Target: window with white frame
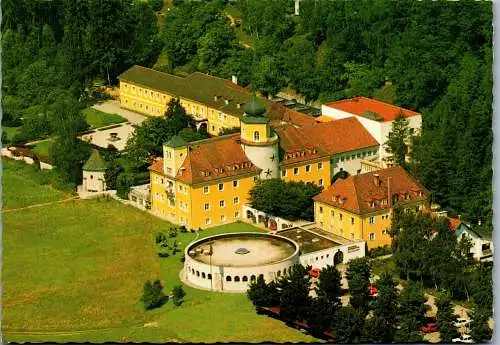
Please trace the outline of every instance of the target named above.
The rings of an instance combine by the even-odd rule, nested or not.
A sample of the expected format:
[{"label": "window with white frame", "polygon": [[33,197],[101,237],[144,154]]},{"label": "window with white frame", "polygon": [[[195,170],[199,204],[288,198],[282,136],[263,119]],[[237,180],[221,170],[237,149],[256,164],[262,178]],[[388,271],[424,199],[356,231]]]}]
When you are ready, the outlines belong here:
[{"label": "window with white frame", "polygon": [[205,225],[207,225],[211,224],[211,218],[205,218]]},{"label": "window with white frame", "polygon": [[257,131],[255,131],[254,134],[254,141],[258,142],[260,139],[260,133]]},{"label": "window with white frame", "polygon": [[234,217],[237,218],[241,217],[240,216],[240,212],[239,211],[235,211],[234,213]]},{"label": "window with white frame", "polygon": [[225,200],[220,200],[219,205],[222,209],[223,208],[225,207]]},{"label": "window with white frame", "polygon": [[298,175],[299,169],[300,168],[296,167],[293,169],[294,175]]},{"label": "window with white frame", "polygon": [[322,170],[323,168],[323,162],[319,162],[318,165],[318,170]]},{"label": "window with white frame", "polygon": [[223,191],[224,189],[224,184],[223,183],[219,183],[218,185],[218,189],[219,191]]},{"label": "window with white frame", "polygon": [[354,225],[355,224],[355,220],[354,217],[351,217],[351,225]]},{"label": "window with white frame", "polygon": [[369,239],[372,241],[375,240],[375,233],[370,233],[369,235]]},{"label": "window with white frame", "polygon": [[204,189],[204,194],[208,194],[210,190],[209,186],[204,186],[203,191]]},{"label": "window with white frame", "polygon": [[318,184],[319,186],[323,186],[323,179],[319,179]]},{"label": "window with white frame", "polygon": [[239,197],[234,197],[233,199],[233,203],[234,205],[238,205],[239,203]]},{"label": "window with white frame", "polygon": [[233,179],[232,184],[234,188],[238,187],[239,183],[239,181],[238,180],[234,180]]},{"label": "window with white frame", "polygon": [[305,170],[306,172],[310,172],[311,170],[311,165],[306,165]]},{"label": "window with white frame", "polygon": [[286,169],[285,169],[281,171],[281,175],[282,177],[286,177],[287,174]]},{"label": "window with white frame", "polygon": [[320,215],[324,214],[323,213],[323,207],[321,206],[319,206],[318,210]]},{"label": "window with white frame", "polygon": [[210,210],[210,204],[209,203],[205,203],[204,206],[204,210],[206,211]]},{"label": "window with white frame", "polygon": [[369,220],[369,224],[374,224],[375,222],[375,218],[374,217],[370,217]]},{"label": "window with white frame", "polygon": [[225,222],[226,218],[226,216],[225,215],[221,215],[220,218],[221,222]]}]

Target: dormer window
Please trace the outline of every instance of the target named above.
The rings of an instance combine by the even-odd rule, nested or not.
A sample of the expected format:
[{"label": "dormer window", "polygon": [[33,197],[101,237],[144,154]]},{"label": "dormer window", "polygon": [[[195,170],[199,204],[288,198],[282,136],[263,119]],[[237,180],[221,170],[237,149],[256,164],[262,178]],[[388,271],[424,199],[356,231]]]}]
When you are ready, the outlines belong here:
[{"label": "dormer window", "polygon": [[206,177],[210,176],[210,172],[209,171],[205,171],[204,174],[205,178]]},{"label": "dormer window", "polygon": [[383,199],[382,201],[382,205],[387,205],[387,199]]},{"label": "dormer window", "polygon": [[409,200],[410,199],[410,195],[408,194],[409,193],[405,194],[405,200]]},{"label": "dormer window", "polygon": [[370,202],[370,207],[373,208],[375,207],[375,202],[373,201]]}]

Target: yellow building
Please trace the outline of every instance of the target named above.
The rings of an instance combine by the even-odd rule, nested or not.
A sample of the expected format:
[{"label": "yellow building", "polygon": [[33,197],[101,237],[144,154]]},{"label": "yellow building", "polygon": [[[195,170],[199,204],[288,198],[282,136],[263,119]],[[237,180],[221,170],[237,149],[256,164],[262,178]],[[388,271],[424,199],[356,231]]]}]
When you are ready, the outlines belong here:
[{"label": "yellow building", "polygon": [[241,122],[243,135],[235,134],[216,137],[187,144],[182,138],[175,136],[165,144],[163,158],[154,163],[151,168],[151,183],[152,211],[174,223],[184,225],[191,229],[206,228],[236,221],[241,217],[241,206],[248,201],[249,192],[259,178],[271,178],[279,176],[278,162],[271,159],[271,155],[278,156],[278,138],[271,128],[263,106],[255,96],[245,107],[245,115]]},{"label": "yellow building", "polygon": [[[244,114],[240,120],[240,133],[216,137],[188,144],[181,138],[176,136],[164,145],[163,159],[157,161],[151,168],[151,192],[153,212],[177,224],[181,224],[192,229],[204,228],[233,222],[241,218],[241,206],[248,202],[249,191],[258,179],[280,178],[286,181],[297,181],[310,182],[327,188],[332,178],[331,160],[337,152],[353,152],[373,146],[373,139],[355,119],[340,120],[329,123],[316,124],[299,127],[287,124],[275,129],[263,103],[253,94],[250,101],[243,107]],[[334,150],[322,141],[332,137],[337,138],[348,126],[356,136],[356,140],[333,140],[336,144]]]},{"label": "yellow building", "polygon": [[327,189],[314,197],[315,223],[325,231],[353,240],[365,240],[369,249],[391,244],[391,238],[388,232],[391,226],[393,205],[397,204],[405,208],[412,208],[416,210],[427,207],[429,192],[415,179],[399,166],[358,175],[350,176],[343,180],[338,180]]},{"label": "yellow building", "polygon": [[[197,72],[183,77],[157,71],[139,66],[133,66],[118,77],[120,84],[120,107],[151,116],[163,116],[167,109],[168,102],[174,97],[178,97],[181,104],[185,109],[188,115],[192,116],[199,126],[205,126],[210,135],[219,135],[222,129],[240,127],[244,112],[244,105],[250,101],[250,95],[249,90],[239,86],[233,82],[216,77]],[[281,121],[285,118],[288,123],[301,124],[311,124],[316,122],[312,117],[289,110],[280,105],[271,105],[268,101],[264,101],[269,110],[268,114],[269,120]]]}]

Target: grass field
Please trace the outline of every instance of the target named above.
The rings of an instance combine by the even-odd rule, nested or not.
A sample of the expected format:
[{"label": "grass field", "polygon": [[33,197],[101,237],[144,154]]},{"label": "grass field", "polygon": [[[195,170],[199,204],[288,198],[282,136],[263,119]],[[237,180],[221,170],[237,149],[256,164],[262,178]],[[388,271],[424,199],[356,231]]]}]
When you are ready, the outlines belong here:
[{"label": "grass field", "polygon": [[49,185],[41,185],[38,181],[42,174],[48,174],[51,172],[38,172],[33,167],[21,162],[6,159],[2,159],[2,195],[3,209],[10,209],[23,207],[35,204],[50,202],[59,200],[70,197],[70,194],[61,191],[54,188]]},{"label": "grass field", "polygon": [[113,114],[105,113],[96,109],[90,107],[83,110],[82,112],[87,122],[91,128],[98,128],[110,125],[126,122],[126,119],[117,114]]},{"label": "grass field", "polygon": [[44,156],[48,157],[50,149],[54,143],[54,139],[50,139],[43,141],[34,145],[31,145],[30,148],[31,151],[39,156]]},{"label": "grass field", "polygon": [[[154,234],[159,231],[166,232],[170,224],[146,213],[111,199],[76,200],[39,207],[3,213],[3,263],[2,330],[7,341],[52,342],[165,342],[172,341],[195,342],[267,342],[312,342],[316,339],[288,327],[279,321],[257,314],[245,294],[215,293],[184,287],[187,294],[183,306],[175,307],[170,300],[164,307],[146,313],[139,302],[144,282],[148,279],[161,278],[167,293],[180,282],[179,273],[183,265],[180,261],[181,253],[165,258],[156,257]],[[46,186],[37,186],[35,181],[28,182],[29,188],[22,185],[33,176],[25,172],[17,179],[18,171],[8,163],[4,165],[4,197],[8,205],[20,198],[32,201],[43,192],[51,200],[61,199],[61,195],[55,190],[45,190]],[[199,238],[219,233],[245,231],[261,231],[241,222],[201,231]],[[182,249],[197,237],[196,233],[179,233],[176,239]]]}]

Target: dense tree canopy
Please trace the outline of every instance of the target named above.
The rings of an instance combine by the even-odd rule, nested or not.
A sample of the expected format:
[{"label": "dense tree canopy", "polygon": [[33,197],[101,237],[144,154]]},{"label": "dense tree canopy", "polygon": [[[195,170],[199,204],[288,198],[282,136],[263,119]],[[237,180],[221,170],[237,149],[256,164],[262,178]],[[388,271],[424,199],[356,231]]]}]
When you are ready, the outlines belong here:
[{"label": "dense tree canopy", "polygon": [[292,221],[299,219],[312,220],[314,215],[312,197],[321,192],[322,188],[311,183],[297,182],[286,182],[280,179],[263,180],[250,190],[250,203],[252,207],[271,215],[284,218]]},{"label": "dense tree canopy", "polygon": [[[423,112],[423,132],[413,141],[411,171],[434,192],[433,201],[471,221],[481,220],[485,227],[491,229],[492,205],[491,176],[492,146],[492,7],[491,3],[468,1],[442,3],[425,1],[408,3],[397,1],[371,0],[369,6],[362,2],[330,1],[300,1],[300,16],[292,16],[294,0],[242,0],[232,3],[213,1],[203,3],[179,2],[174,10],[167,13],[164,37],[167,54],[172,65],[190,70],[199,69],[224,77],[237,75],[241,84],[246,85],[250,83],[265,95],[275,95],[287,86],[311,100],[327,101],[356,96],[371,97]],[[243,24],[236,30],[238,41],[250,41],[250,48],[234,45],[234,36],[227,31],[211,29],[225,22],[227,10],[240,15]],[[205,53],[215,46],[219,47],[217,64],[210,62]],[[402,165],[401,153],[398,148],[393,154],[396,161]],[[214,42],[211,38],[217,37],[227,37],[225,41]]]}]

